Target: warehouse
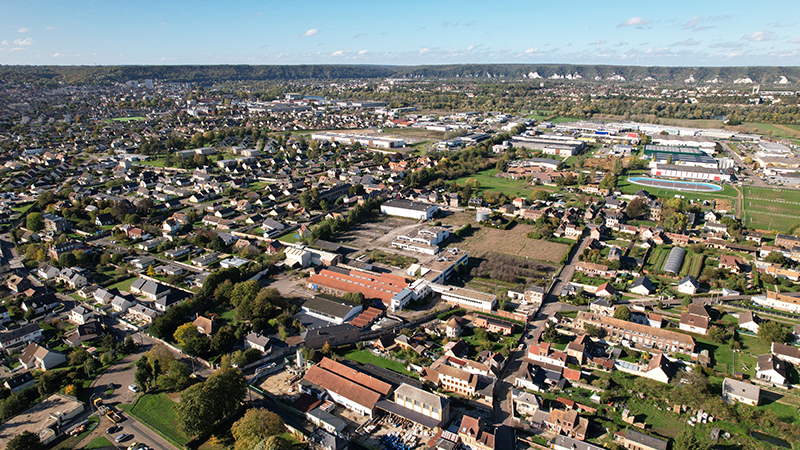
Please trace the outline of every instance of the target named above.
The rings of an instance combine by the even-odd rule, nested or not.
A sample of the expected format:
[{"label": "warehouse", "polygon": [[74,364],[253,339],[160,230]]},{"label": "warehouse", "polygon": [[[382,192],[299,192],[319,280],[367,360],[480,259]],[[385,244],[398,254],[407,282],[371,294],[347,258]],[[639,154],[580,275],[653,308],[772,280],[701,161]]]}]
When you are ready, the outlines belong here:
[{"label": "warehouse", "polygon": [[401,199],[395,199],[384,202],[381,206],[381,212],[390,215],[410,218],[420,220],[420,219],[425,220],[431,219],[438,210],[438,205],[432,204],[424,203]]},{"label": "warehouse", "polygon": [[676,147],[696,147],[713,150],[716,146],[716,144],[712,138],[703,136],[679,135],[680,136],[672,135],[656,135],[652,137],[653,144]]},{"label": "warehouse", "polygon": [[661,154],[676,155],[686,154],[697,155],[702,155],[703,153],[699,148],[693,147],[673,147],[661,145],[646,145],[643,153],[645,157],[652,157],[652,155],[657,153]]},{"label": "warehouse", "polygon": [[730,181],[731,177],[729,173],[723,172],[716,168],[696,167],[692,167],[680,165],[657,164],[649,170],[652,177],[653,176],[691,180],[722,181]]},{"label": "warehouse", "polygon": [[715,159],[707,155],[687,154],[677,154],[653,153],[651,156],[653,160],[650,164],[652,165],[657,164],[670,164],[695,167],[718,168],[718,164]]}]

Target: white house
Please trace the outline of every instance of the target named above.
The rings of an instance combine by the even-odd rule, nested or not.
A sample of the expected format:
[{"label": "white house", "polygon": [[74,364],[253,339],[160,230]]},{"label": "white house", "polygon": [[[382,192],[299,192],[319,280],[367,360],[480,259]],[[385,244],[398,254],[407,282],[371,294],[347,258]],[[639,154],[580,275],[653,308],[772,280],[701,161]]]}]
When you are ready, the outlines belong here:
[{"label": "white house", "polygon": [[250,332],[245,338],[245,349],[255,348],[263,353],[267,353],[270,346],[269,342],[269,338],[254,332]]},{"label": "white house", "polygon": [[709,326],[708,318],[689,313],[682,313],[679,325],[679,329],[693,333],[702,334],[707,334]]},{"label": "white house", "polygon": [[432,204],[424,203],[401,199],[395,199],[384,202],[381,206],[381,212],[390,215],[410,218],[419,220],[420,219],[426,220],[431,219],[438,210],[438,205]]},{"label": "white house", "polygon": [[753,333],[757,333],[759,327],[758,322],[758,318],[751,312],[743,312],[738,315],[739,328],[747,330]]},{"label": "white house", "polygon": [[70,311],[69,316],[69,321],[74,323],[78,325],[83,325],[94,317],[94,312],[82,305],[78,305]]},{"label": "white house", "polygon": [[756,378],[762,381],[784,386],[787,380],[787,370],[786,363],[776,356],[770,353],[758,356],[756,368]]},{"label": "white house", "polygon": [[757,406],[759,402],[760,392],[760,388],[752,384],[728,378],[724,378],[722,386],[722,399],[729,403],[733,403],[738,402],[747,404],[753,406]]},{"label": "white house", "polygon": [[35,343],[30,343],[25,349],[20,356],[19,359],[22,366],[29,370],[37,369],[44,370],[49,370],[67,361],[65,354],[50,350]]},{"label": "white house", "polygon": [[699,288],[699,284],[695,278],[691,275],[688,275],[679,282],[678,285],[677,290],[682,293],[692,295],[696,294]]}]

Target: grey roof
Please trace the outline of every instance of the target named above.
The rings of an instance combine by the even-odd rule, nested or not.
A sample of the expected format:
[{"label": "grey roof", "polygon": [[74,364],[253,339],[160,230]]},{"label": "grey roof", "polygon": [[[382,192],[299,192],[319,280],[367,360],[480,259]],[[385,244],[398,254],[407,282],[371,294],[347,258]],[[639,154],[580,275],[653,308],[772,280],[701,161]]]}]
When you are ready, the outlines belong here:
[{"label": "grey roof", "polygon": [[651,292],[654,288],[650,280],[646,277],[643,276],[638,278],[632,283],[631,288],[634,288],[639,286],[643,286],[646,288]]},{"label": "grey roof", "polygon": [[692,275],[689,275],[685,277],[679,282],[679,285],[683,284],[687,282],[692,283],[695,287],[699,287],[699,283],[697,281]]},{"label": "grey roof", "polygon": [[640,432],[629,428],[625,432],[625,436],[628,440],[642,445],[651,448],[659,450],[667,450],[668,446],[668,441],[657,438]]},{"label": "grey roof", "polygon": [[604,447],[599,446],[586,442],[575,439],[568,436],[563,435],[559,435],[555,437],[551,443],[554,448],[562,448],[574,450],[603,450]]},{"label": "grey roof", "polygon": [[305,340],[349,332],[357,331],[359,329],[348,323],[343,324],[309,329],[301,333],[301,337]]},{"label": "grey roof", "polygon": [[757,401],[760,396],[760,388],[752,384],[728,378],[723,379],[722,392],[723,396],[730,394]]},{"label": "grey roof", "polygon": [[245,340],[251,343],[265,348],[269,346],[269,338],[255,332],[251,332],[246,336]]},{"label": "grey roof", "polygon": [[674,247],[670,252],[668,257],[662,269],[666,272],[672,273],[674,274],[679,272],[685,255],[685,250],[680,247]]},{"label": "grey roof", "polygon": [[354,309],[359,306],[348,304],[343,302],[337,301],[330,297],[326,298],[320,295],[317,295],[305,301],[303,307],[313,312],[317,312],[327,316],[331,316],[337,318],[344,318]]},{"label": "grey roof", "polygon": [[12,330],[0,333],[0,344],[4,344],[11,341],[34,332],[41,329],[37,324],[30,324]]},{"label": "grey roof", "polygon": [[395,391],[395,395],[401,395],[405,398],[417,401],[424,405],[435,406],[442,412],[449,402],[449,400],[436,394],[423,390],[407,384],[403,382]]},{"label": "grey roof", "polygon": [[395,199],[384,202],[383,206],[390,207],[399,208],[417,211],[427,211],[431,208],[437,206],[432,204],[424,203],[401,199]]},{"label": "grey roof", "polygon": [[763,371],[774,370],[786,378],[786,364],[776,356],[770,353],[767,354],[759,355],[757,359],[757,367],[758,371]]}]

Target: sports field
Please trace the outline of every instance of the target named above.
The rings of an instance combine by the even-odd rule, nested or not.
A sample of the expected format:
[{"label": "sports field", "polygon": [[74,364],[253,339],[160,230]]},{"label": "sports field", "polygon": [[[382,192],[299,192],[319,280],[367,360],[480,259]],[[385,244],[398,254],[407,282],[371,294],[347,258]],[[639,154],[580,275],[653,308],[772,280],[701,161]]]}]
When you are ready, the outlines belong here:
[{"label": "sports field", "polygon": [[746,226],[759,230],[786,232],[795,224],[800,223],[800,190],[770,188],[746,186],[743,189],[744,199],[743,203],[744,213],[743,218]]},{"label": "sports field", "polygon": [[[725,198],[736,199],[738,194],[734,188],[728,185],[724,185],[722,190],[717,192],[704,193],[694,192],[689,192],[671,189],[652,187],[645,187],[634,183],[625,178],[620,178],[617,188],[625,194],[633,194],[639,190],[644,189],[652,195],[661,198],[667,198],[676,196],[680,196],[686,199],[713,200],[717,198]],[[637,178],[637,175],[632,178]]]}]

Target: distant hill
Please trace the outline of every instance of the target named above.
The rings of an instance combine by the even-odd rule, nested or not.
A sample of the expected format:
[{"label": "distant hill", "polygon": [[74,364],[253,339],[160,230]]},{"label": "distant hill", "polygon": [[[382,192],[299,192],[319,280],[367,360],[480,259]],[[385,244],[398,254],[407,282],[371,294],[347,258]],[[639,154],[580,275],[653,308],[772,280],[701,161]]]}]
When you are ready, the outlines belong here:
[{"label": "distant hill", "polygon": [[[706,84],[714,80],[722,84],[761,84],[765,90],[768,86],[798,88],[800,81],[800,67],[659,67],[553,64],[465,64],[460,65],[411,66],[351,65],[271,65],[267,66],[233,65],[153,66],[0,66],[0,79],[12,82],[26,82],[38,84],[51,84],[61,82],[67,84],[103,84],[150,78],[174,82],[198,82],[202,83],[232,81],[326,79],[438,78],[475,78],[487,80],[498,78],[511,79],[549,79],[553,77],[573,77],[583,82],[593,82],[597,80],[635,83],[690,84],[685,81],[693,78],[696,84]],[[789,84],[776,84],[783,76]]]}]

